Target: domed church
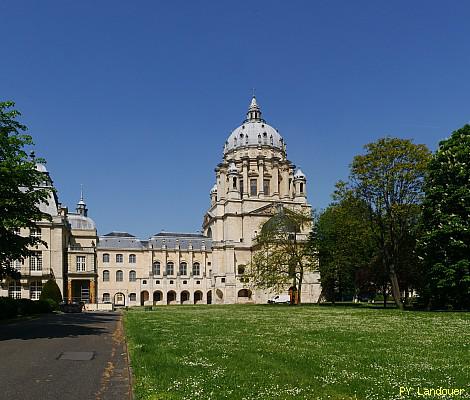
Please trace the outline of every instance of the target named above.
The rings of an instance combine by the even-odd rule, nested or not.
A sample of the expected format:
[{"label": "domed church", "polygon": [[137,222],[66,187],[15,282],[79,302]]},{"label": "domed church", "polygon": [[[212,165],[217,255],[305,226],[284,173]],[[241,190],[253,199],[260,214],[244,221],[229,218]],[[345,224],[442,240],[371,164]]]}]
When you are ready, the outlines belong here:
[{"label": "domed church", "polygon": [[[283,209],[304,213],[310,212],[311,208],[307,200],[307,179],[303,172],[287,159],[286,144],[280,133],[263,119],[260,108],[254,95],[245,118],[240,126],[234,129],[224,144],[222,161],[215,169],[215,183],[210,192],[210,205],[203,219],[203,234],[195,233],[160,232],[143,241],[128,232],[112,232],[98,237],[94,221],[89,216],[82,191],[76,213],[71,213],[54,198],[47,205],[48,211],[56,220],[53,226],[45,220],[37,223],[48,246],[41,246],[30,259],[17,263],[22,275],[21,281],[4,281],[0,289],[0,294],[18,298],[39,298],[41,288],[49,277],[55,276],[66,300],[84,302],[89,310],[123,306],[170,304],[208,304],[263,303],[277,293],[253,289],[243,274],[254,253],[254,240],[264,223]],[[316,302],[320,293],[319,274],[305,273],[302,289],[302,302]],[[308,231],[296,233],[298,240],[305,240]],[[46,171],[48,185],[53,185],[44,166],[38,166]],[[19,234],[35,234],[26,231]],[[42,268],[42,259],[47,261]]]}]

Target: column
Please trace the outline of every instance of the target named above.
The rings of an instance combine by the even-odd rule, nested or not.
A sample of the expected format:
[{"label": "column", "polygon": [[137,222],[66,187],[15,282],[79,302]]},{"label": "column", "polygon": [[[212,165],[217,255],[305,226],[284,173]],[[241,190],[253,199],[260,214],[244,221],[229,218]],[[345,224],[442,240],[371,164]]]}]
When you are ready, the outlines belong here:
[{"label": "column", "polygon": [[69,278],[67,281],[67,298],[69,303],[73,302],[72,301],[72,282]]},{"label": "column", "polygon": [[263,159],[259,159],[258,162],[258,176],[259,174],[258,183],[258,197],[263,197],[264,195],[264,161]]},{"label": "column", "polygon": [[95,284],[95,280],[93,279],[91,280],[90,281],[90,303],[95,304],[93,303],[97,303],[95,293],[96,288]]}]

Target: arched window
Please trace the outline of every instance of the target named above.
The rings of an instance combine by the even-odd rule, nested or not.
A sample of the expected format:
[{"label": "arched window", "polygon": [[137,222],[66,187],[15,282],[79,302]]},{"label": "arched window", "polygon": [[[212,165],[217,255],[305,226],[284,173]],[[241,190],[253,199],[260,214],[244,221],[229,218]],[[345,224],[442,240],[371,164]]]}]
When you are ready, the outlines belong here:
[{"label": "arched window", "polygon": [[136,263],[136,255],[134,254],[130,254],[129,257],[129,263]]},{"label": "arched window", "polygon": [[103,303],[109,303],[110,301],[110,294],[108,293],[103,293],[103,297],[102,299]]},{"label": "arched window", "polygon": [[270,139],[270,144],[273,145],[273,137],[271,134]]},{"label": "arched window", "polygon": [[187,275],[187,263],[185,262],[181,262],[180,267],[180,275]]},{"label": "arched window", "polygon": [[197,275],[196,276],[200,275],[200,264],[197,262],[193,264],[193,275]]},{"label": "arched window", "polygon": [[19,281],[12,281],[9,283],[8,294],[8,295],[10,298],[19,299],[21,298],[21,286]]},{"label": "arched window", "polygon": [[103,259],[103,263],[109,263],[110,259],[110,255],[108,253],[104,253],[106,254],[103,254],[102,259]]},{"label": "arched window", "polygon": [[174,263],[172,262],[168,262],[166,267],[166,271],[167,275],[173,275],[174,273]]},{"label": "arched window", "polygon": [[267,134],[265,131],[263,134],[263,144],[265,144],[266,146],[267,142]]},{"label": "arched window", "polygon": [[136,271],[132,270],[129,273],[129,281],[131,282],[135,282],[136,280]]},{"label": "arched window", "polygon": [[237,144],[237,139],[235,136],[234,141],[234,145],[236,148]]},{"label": "arched window", "polygon": [[122,270],[118,270],[117,272],[116,270],[116,282],[122,282],[123,280],[123,272]]},{"label": "arched window", "polygon": [[304,191],[304,185],[301,181],[300,186],[300,193],[303,193]]},{"label": "arched window", "polygon": [[42,289],[42,282],[40,281],[32,281],[30,285],[30,299],[33,300],[39,300]]},{"label": "arched window", "polygon": [[136,301],[136,293],[130,293],[129,296],[129,300],[132,301]]},{"label": "arched window", "polygon": [[121,254],[116,254],[116,263],[122,263],[123,261],[123,255]]},{"label": "arched window", "polygon": [[104,270],[103,273],[103,280],[104,282],[108,282],[110,279],[110,274],[108,270]]},{"label": "arched window", "polygon": [[261,144],[261,134],[258,134],[258,144]]},{"label": "arched window", "polygon": [[153,275],[160,275],[161,272],[160,267],[160,262],[156,261],[153,263],[152,270]]}]

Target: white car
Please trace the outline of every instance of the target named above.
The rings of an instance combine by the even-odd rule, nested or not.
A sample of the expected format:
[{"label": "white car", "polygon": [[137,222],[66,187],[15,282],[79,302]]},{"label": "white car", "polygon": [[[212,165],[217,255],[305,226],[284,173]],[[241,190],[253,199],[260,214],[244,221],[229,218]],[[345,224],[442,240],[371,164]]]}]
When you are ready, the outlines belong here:
[{"label": "white car", "polygon": [[268,300],[269,305],[270,304],[289,303],[290,303],[290,297],[287,293],[287,295],[277,295]]}]

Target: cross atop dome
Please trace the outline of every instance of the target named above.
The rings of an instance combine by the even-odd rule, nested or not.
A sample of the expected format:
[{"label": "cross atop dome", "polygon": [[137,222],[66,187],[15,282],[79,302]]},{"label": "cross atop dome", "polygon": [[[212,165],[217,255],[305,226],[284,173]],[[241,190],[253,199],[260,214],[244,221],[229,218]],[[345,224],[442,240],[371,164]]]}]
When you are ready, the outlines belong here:
[{"label": "cross atop dome", "polygon": [[255,121],[261,121],[261,112],[260,108],[257,103],[255,95],[253,94],[251,102],[247,113],[247,117],[246,121],[248,122]]}]

